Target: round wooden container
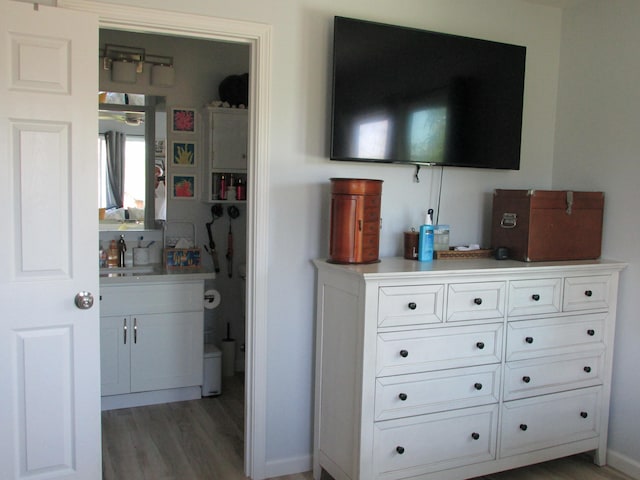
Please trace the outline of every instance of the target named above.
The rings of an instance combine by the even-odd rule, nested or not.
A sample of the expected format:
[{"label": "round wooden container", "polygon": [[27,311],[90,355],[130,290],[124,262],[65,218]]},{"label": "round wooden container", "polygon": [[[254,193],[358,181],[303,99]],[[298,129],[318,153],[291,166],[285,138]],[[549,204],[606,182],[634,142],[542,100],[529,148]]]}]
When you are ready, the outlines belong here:
[{"label": "round wooden container", "polygon": [[331,178],[332,187],[331,196],[331,224],[330,235],[329,262],[344,264],[375,263],[379,261],[380,210],[381,202],[382,180],[338,178]]}]

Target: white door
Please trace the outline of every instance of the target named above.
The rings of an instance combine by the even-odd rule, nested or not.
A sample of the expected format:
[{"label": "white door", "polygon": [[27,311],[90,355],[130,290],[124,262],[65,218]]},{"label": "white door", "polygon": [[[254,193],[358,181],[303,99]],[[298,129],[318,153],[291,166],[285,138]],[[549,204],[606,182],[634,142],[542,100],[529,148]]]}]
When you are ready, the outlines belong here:
[{"label": "white door", "polygon": [[30,478],[93,480],[101,478],[99,333],[98,308],[80,309],[74,303],[74,297],[82,290],[98,295],[97,247],[98,243],[96,134],[97,130],[97,84],[98,22],[94,15],[6,0],[0,0],[0,223],[0,249],[3,259],[0,276],[0,478],[8,480]]}]

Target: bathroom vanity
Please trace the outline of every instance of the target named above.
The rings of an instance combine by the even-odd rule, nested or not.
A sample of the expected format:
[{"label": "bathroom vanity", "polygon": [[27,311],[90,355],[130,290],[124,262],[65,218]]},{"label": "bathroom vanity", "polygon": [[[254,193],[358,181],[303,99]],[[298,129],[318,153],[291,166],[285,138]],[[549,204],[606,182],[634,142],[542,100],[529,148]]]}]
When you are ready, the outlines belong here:
[{"label": "bathroom vanity", "polygon": [[215,274],[196,271],[168,273],[159,267],[147,269],[144,273],[129,272],[101,274],[100,283],[101,392],[103,410],[200,398],[203,375],[203,301],[205,280],[214,278]]},{"label": "bathroom vanity", "polygon": [[438,260],[422,263],[401,258],[385,258],[379,263],[364,265],[340,265],[317,261],[317,326],[314,454],[314,479],[319,479],[323,468],[335,479],[386,479],[459,480],[593,450],[596,464],[605,464],[618,277],[625,264],[607,260],[533,263],[494,259]]}]

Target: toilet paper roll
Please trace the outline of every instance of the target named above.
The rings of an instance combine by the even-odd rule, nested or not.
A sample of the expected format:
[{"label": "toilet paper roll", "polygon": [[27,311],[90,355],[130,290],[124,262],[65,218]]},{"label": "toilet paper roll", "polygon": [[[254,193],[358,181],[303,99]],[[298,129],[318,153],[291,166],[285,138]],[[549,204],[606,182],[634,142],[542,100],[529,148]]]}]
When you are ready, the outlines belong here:
[{"label": "toilet paper roll", "polygon": [[213,309],[217,308],[220,304],[221,300],[221,296],[218,290],[213,289],[205,290],[204,297],[204,309]]},{"label": "toilet paper roll", "polygon": [[221,348],[222,354],[222,372],[223,376],[228,377],[233,376],[235,371],[235,346],[236,342],[233,340],[223,340]]}]

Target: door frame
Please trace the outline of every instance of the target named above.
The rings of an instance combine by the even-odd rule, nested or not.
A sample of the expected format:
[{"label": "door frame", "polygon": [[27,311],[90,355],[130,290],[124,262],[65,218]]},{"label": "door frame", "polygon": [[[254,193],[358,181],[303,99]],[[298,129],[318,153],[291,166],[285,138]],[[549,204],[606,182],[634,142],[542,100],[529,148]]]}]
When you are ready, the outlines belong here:
[{"label": "door frame", "polygon": [[57,0],[58,7],[94,13],[98,16],[99,28],[210,40],[221,40],[250,45],[249,97],[252,106],[249,110],[248,172],[252,182],[248,182],[247,221],[246,333],[245,416],[244,436],[245,440],[244,462],[246,475],[254,479],[266,478],[266,408],[267,308],[268,223],[269,201],[269,136],[268,132],[270,111],[271,25],[266,24],[122,5],[114,5],[88,0]]}]

